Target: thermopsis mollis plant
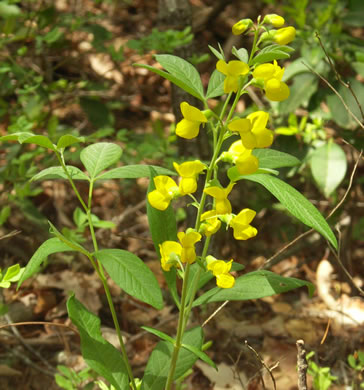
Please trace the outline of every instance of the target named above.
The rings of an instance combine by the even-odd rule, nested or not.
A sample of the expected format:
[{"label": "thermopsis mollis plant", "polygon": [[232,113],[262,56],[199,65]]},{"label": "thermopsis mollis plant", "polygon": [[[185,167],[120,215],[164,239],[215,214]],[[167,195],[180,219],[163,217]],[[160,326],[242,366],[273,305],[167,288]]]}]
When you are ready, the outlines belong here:
[{"label": "thermopsis mollis plant", "polygon": [[[176,135],[190,140],[197,137],[200,131],[207,131],[214,149],[209,162],[195,160],[172,164],[180,179],[176,181],[171,178],[176,173],[160,167],[143,165],[125,166],[107,169],[121,158],[122,150],[118,145],[111,143],[97,143],[82,149],[80,157],[86,172],[65,163],[64,149],[85,139],[65,134],[55,144],[46,136],[25,132],[9,134],[1,138],[2,141],[16,140],[21,143],[33,143],[50,150],[56,155],[59,165],[44,170],[35,175],[31,180],[52,179],[64,179],[68,180],[86,215],[93,245],[92,251],[66,237],[50,223],[50,231],[55,236],[44,242],[31,258],[20,278],[18,287],[34,274],[47,256],[55,252],[73,251],[87,257],[102,282],[120,343],[121,352],[106,341],[101,335],[99,318],[88,310],[71,294],[67,304],[69,317],[80,333],[82,354],[89,366],[118,390],[171,390],[174,382],[184,377],[198,358],[215,367],[214,363],[204,351],[206,347],[202,327],[188,327],[192,307],[212,302],[255,299],[284,292],[306,285],[312,294],[313,287],[310,283],[293,278],[286,278],[265,270],[251,272],[235,278],[236,272],[243,268],[233,259],[217,259],[208,250],[213,235],[223,226],[231,229],[235,240],[248,240],[259,233],[253,221],[257,212],[248,208],[234,211],[228,198],[237,181],[248,180],[264,186],[300,221],[319,232],[333,247],[337,247],[336,239],[325,220],[314,206],[297,191],[277,177],[277,168],[291,166],[300,163],[295,157],[269,148],[274,140],[273,131],[268,129],[269,114],[261,109],[246,116],[235,113],[241,95],[248,94],[248,88],[261,89],[268,100],[281,101],[289,97],[289,88],[282,80],[285,69],[278,64],[277,60],[289,58],[292,48],[286,45],[295,38],[294,27],[282,27],[286,21],[280,16],[271,14],[257,20],[243,19],[233,26],[233,34],[253,33],[253,43],[250,53],[244,48],[233,48],[232,53],[237,59],[227,62],[221,49],[210,48],[218,60],[205,92],[198,71],[189,62],[172,55],[155,55],[156,59],[165,70],[141,64],[137,64],[167,79],[200,100],[204,107],[203,111],[185,102],[181,103],[182,120],[176,125]],[[176,335],[168,335],[156,329],[143,327],[161,339],[152,352],[142,378],[134,378],[121,334],[118,318],[107,283],[107,275],[128,294],[158,309],[164,307],[161,291],[154,275],[141,259],[127,251],[119,249],[100,249],[95,234],[95,216],[91,214],[94,183],[101,180],[144,177],[150,177],[147,211],[151,234],[170,293],[179,311],[178,325]],[[196,211],[195,225],[177,233],[175,216],[171,203],[181,196],[189,196]],[[89,183],[88,200],[82,198],[75,183],[78,179]],[[217,112],[209,108],[209,99],[223,97],[222,108]],[[203,192],[198,200],[194,195],[197,191],[199,175],[204,175]],[[228,185],[222,186],[219,180],[227,175],[221,169],[222,163],[231,165],[227,172]],[[216,287],[204,288],[211,279],[216,280]],[[182,290],[177,290],[177,278],[182,279]],[[222,150],[225,144],[230,144],[227,150]],[[201,251],[194,247],[200,242]]]}]

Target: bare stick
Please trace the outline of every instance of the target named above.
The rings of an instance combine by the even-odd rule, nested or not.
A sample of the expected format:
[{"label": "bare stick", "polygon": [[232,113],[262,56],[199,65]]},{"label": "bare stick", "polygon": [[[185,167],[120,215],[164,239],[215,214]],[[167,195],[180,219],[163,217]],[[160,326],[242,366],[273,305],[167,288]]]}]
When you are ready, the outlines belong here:
[{"label": "bare stick", "polygon": [[350,109],[342,97],[336,89],[332,86],[328,80],[327,80],[312,68],[307,64],[304,62],[302,62],[311,72],[318,76],[321,80],[325,82],[328,86],[338,97],[349,114],[357,123],[362,129],[364,129],[364,125],[362,123]]},{"label": "bare stick", "polygon": [[342,79],[340,75],[337,71],[331,59],[327,53],[319,35],[317,31],[316,33],[316,37],[318,40],[321,47],[324,52],[329,63],[332,69],[335,74],[336,78],[344,87],[348,88],[352,95],[360,111],[363,121],[364,119],[364,114],[360,103],[350,84],[351,83],[345,83]]},{"label": "bare stick", "polygon": [[79,334],[77,330],[74,328],[70,326],[65,324],[57,323],[42,321],[30,321],[28,322],[10,323],[0,326],[0,329],[10,327],[14,327],[26,325],[47,325],[59,327],[67,328],[71,330],[77,334]]},{"label": "bare stick", "polygon": [[303,340],[297,340],[296,344],[298,352],[297,357],[298,382],[298,389],[301,390],[307,390],[307,377],[306,379],[308,366],[306,358],[306,352]]},{"label": "bare stick", "polygon": [[[275,379],[272,373],[272,368],[269,368],[259,354],[253,347],[249,345],[247,340],[245,340],[245,344],[255,355],[257,359],[258,360],[259,360],[262,365],[268,372],[270,376],[273,383],[274,389],[275,390],[276,390],[276,384]],[[274,365],[274,366],[273,369],[274,368],[278,365]],[[264,383],[263,381],[263,385],[264,387]]]}]

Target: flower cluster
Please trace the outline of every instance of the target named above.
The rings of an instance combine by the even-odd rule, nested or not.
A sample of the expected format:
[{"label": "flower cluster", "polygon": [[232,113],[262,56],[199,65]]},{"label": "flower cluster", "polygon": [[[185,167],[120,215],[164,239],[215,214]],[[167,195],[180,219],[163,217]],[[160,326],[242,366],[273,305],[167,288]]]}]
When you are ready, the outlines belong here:
[{"label": "flower cluster", "polygon": [[[185,232],[178,232],[178,241],[165,241],[159,244],[162,270],[169,272],[172,267],[180,268],[183,274],[185,264],[193,264],[197,258],[195,246],[205,236],[204,242],[208,244],[210,237],[219,231],[223,222],[233,230],[233,235],[236,240],[247,240],[257,235],[257,229],[250,224],[256,215],[255,211],[245,207],[237,214],[232,213],[232,206],[228,198],[235,184],[233,180],[225,187],[220,186],[217,176],[217,165],[221,160],[234,165],[241,176],[253,174],[259,169],[259,160],[254,154],[254,149],[270,147],[274,137],[273,132],[266,128],[270,117],[267,112],[260,110],[251,113],[245,117],[233,117],[234,108],[241,95],[246,92],[249,85],[264,89],[267,100],[280,101],[287,99],[290,93],[289,88],[283,80],[284,69],[275,60],[271,63],[257,63],[253,62],[255,52],[260,50],[259,44],[271,41],[279,45],[285,45],[292,41],[296,30],[292,27],[282,27],[286,21],[280,15],[268,14],[263,20],[259,17],[256,25],[251,19],[242,19],[233,26],[232,31],[234,35],[242,34],[252,29],[255,33],[254,47],[249,59],[237,54],[238,60],[225,61],[223,54],[217,55],[219,59],[216,64],[216,68],[223,76],[223,91],[228,95],[227,102],[235,92],[235,101],[230,112],[225,119],[209,110],[202,111],[186,102],[182,102],[180,106],[183,119],[176,124],[176,135],[189,140],[198,137],[201,125],[209,124],[209,130],[213,132],[216,152],[209,166],[198,160],[185,162],[181,164],[174,162],[173,166],[180,177],[178,183],[168,176],[161,175],[154,177],[155,189],[148,194],[148,200],[151,206],[162,211],[166,210],[173,199],[187,195],[194,199],[193,205],[199,209],[195,229],[189,229]],[[232,288],[236,282],[230,271],[234,260],[225,261],[216,259],[210,254],[198,261],[199,266],[203,266],[215,276],[217,286],[221,288]],[[205,185],[200,203],[192,196],[197,190],[197,177],[206,170],[207,172]],[[240,139],[230,144],[229,150],[220,152],[224,140],[237,134]],[[210,210],[205,211],[205,200],[208,195],[212,198]],[[278,29],[270,29],[263,27],[264,23]],[[209,120],[213,115],[218,121]],[[228,105],[226,103],[222,111],[227,110]]]}]

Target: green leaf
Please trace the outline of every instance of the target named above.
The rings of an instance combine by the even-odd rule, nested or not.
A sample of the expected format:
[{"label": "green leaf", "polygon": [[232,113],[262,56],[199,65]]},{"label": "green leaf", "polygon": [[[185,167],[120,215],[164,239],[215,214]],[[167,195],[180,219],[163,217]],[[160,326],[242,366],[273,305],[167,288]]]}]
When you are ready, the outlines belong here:
[{"label": "green leaf", "polygon": [[[274,60],[282,59],[286,59],[290,57],[289,52],[293,50],[291,48],[287,46],[283,46],[274,44],[275,45],[271,45],[264,48],[254,57],[252,61],[252,65],[261,64],[273,61]],[[289,50],[285,49],[289,48]]]},{"label": "green leaf", "polygon": [[215,69],[212,74],[209,81],[207,92],[206,99],[214,98],[215,97],[222,96],[224,93],[224,85],[225,75],[224,75]]},{"label": "green leaf", "polygon": [[358,74],[362,77],[364,77],[364,63],[362,62],[355,62],[351,63],[351,65]]},{"label": "green leaf", "polygon": [[193,346],[185,344],[182,343],[182,347],[193,353],[199,358],[206,363],[212,367],[217,370],[217,368],[215,364],[208,356],[208,355],[199,349]]},{"label": "green leaf", "polygon": [[[57,167],[53,167],[47,168],[41,171],[35,175],[31,178],[31,181],[39,180],[58,179],[68,179],[62,167],[58,166]],[[78,168],[74,166],[68,166],[70,165],[66,166],[68,171],[70,175],[73,180],[85,180],[89,181],[90,180],[88,176]]]},{"label": "green leaf", "polygon": [[156,55],[155,57],[158,62],[172,75],[176,77],[181,81],[187,82],[190,87],[194,90],[201,100],[204,100],[204,91],[203,87],[199,73],[194,66],[187,61],[182,58],[173,55],[165,54],[160,55]]},{"label": "green leaf", "polygon": [[176,56],[165,54],[167,55],[156,55],[155,59],[168,71],[166,72],[144,64],[135,64],[135,66],[143,67],[169,80],[193,96],[203,101],[204,101],[204,93],[202,83],[198,71],[188,62],[183,59]]},{"label": "green leaf", "polygon": [[232,50],[232,54],[236,56],[239,60],[243,62],[248,63],[249,59],[249,56],[248,51],[244,48],[236,49],[235,45]]},{"label": "green leaf", "polygon": [[118,167],[105,172],[101,174],[96,177],[97,180],[116,179],[132,179],[144,177],[149,177],[150,173],[150,167],[152,167],[158,175],[176,175],[176,173],[172,171],[162,167],[151,165],[127,165],[129,166]]},{"label": "green leaf", "polygon": [[111,143],[107,143],[104,142],[91,145],[82,150],[80,157],[83,164],[90,175],[92,179],[94,178],[102,171],[119,160],[122,154],[122,149],[117,144]]},{"label": "green leaf", "polygon": [[2,280],[5,281],[10,282],[14,282],[19,280],[21,276],[21,275],[24,271],[24,268],[21,268],[19,264],[15,264],[15,265],[10,266],[7,270]]},{"label": "green leaf", "polygon": [[36,135],[32,133],[26,132],[17,132],[19,133],[15,133],[0,137],[0,141],[12,141],[16,140],[17,141],[21,144],[26,143],[32,143],[51,150],[55,151],[56,149],[55,147],[48,137],[41,135]]},{"label": "green leaf", "polygon": [[290,87],[290,94],[289,98],[284,101],[279,103],[279,107],[280,113],[284,115],[294,112],[298,107],[302,106],[307,107],[307,106],[312,95],[317,91],[318,85],[318,78],[314,74],[308,73],[302,73],[295,76],[293,83]]},{"label": "green leaf", "polygon": [[169,342],[170,343],[174,346],[175,344],[175,339],[174,339],[166,334],[165,333],[153,328],[146,326],[142,326],[141,328],[145,330],[150,333],[151,333],[165,341]]},{"label": "green leaf", "polygon": [[220,60],[226,61],[225,60],[225,58],[222,50],[220,44],[219,46],[219,50],[220,48],[221,52],[212,47],[213,46],[208,45],[209,48],[214,55]]},{"label": "green leaf", "polygon": [[[334,121],[340,126],[346,129],[354,129],[358,127],[357,123],[347,111],[344,107],[341,101],[336,94],[333,93],[327,97],[327,103],[331,112],[331,116]],[[361,115],[360,110],[354,98],[349,89],[340,84],[338,87],[335,83],[334,86],[347,105],[356,117],[360,119]],[[359,102],[364,102],[364,87],[362,83],[355,79],[351,78],[349,81],[351,87]]]},{"label": "green leaf", "polygon": [[43,261],[51,254],[59,252],[72,251],[72,249],[67,245],[59,240],[59,239],[55,237],[49,239],[42,244],[36,251],[31,258],[25,268],[24,272],[21,277],[18,283],[17,288],[18,290],[23,282],[35,274],[38,270]]},{"label": "green leaf", "polygon": [[106,249],[95,252],[96,258],[102,263],[112,280],[128,294],[158,309],[163,308],[163,300],[161,291],[157,281],[153,273],[139,257],[127,251],[119,249]]},{"label": "green leaf", "polygon": [[273,295],[282,293],[304,286],[308,288],[310,297],[312,296],[315,287],[312,283],[294,278],[287,278],[266,270],[261,270],[248,273],[236,279],[234,287],[227,289],[222,289],[217,287],[210,290],[195,300],[193,304],[194,307],[205,303],[225,301],[225,300],[238,301],[257,299]]},{"label": "green leaf", "polygon": [[289,154],[275,150],[271,149],[254,149],[252,153],[259,159],[259,168],[267,168],[272,169],[284,167],[290,167],[295,166],[300,164],[300,160],[293,156]]},{"label": "green leaf", "polygon": [[[174,212],[171,204],[165,211],[161,211],[154,208],[147,201],[147,212],[149,227],[156,252],[160,258],[159,244],[165,241],[177,241],[177,226]],[[168,272],[163,271],[169,290],[177,306],[179,306],[179,300],[176,285],[176,270],[173,268]],[[153,178],[158,175],[154,168],[150,167],[150,183],[148,189],[148,193],[155,189]]]},{"label": "green leaf", "polygon": [[17,17],[21,15],[22,13],[20,9],[17,5],[13,4],[7,4],[7,2],[1,1],[0,4],[0,17],[4,18],[5,19]]},{"label": "green leaf", "polygon": [[330,141],[329,142],[315,150],[310,157],[310,165],[312,174],[319,188],[324,194],[328,198],[339,185],[341,183],[345,176],[347,168],[347,162],[345,153],[340,146]]},{"label": "green leaf", "polygon": [[57,143],[57,147],[58,149],[65,148],[76,143],[85,142],[85,137],[78,137],[68,134],[60,137]]},{"label": "green leaf", "polygon": [[[164,390],[169,370],[171,358],[173,350],[173,346],[171,343],[164,341],[160,341],[154,349],[148,361],[142,381],[141,390]],[[193,366],[197,359],[196,355],[185,348],[181,349],[179,354],[174,378],[176,379],[180,377]],[[182,342],[187,345],[191,345],[201,350],[203,342],[203,333],[201,327],[197,327],[185,332]]]},{"label": "green leaf", "polygon": [[107,380],[118,390],[124,390],[129,388],[129,381],[125,364],[120,352],[102,337],[100,329],[100,319],[95,315],[89,311],[72,295],[67,302],[67,308],[69,316],[74,324],[77,328],[80,334],[82,355],[87,364],[96,372]]},{"label": "green leaf", "polygon": [[254,175],[239,176],[241,177],[237,180],[244,179],[256,182],[262,185],[279,200],[280,203],[294,216],[304,224],[314,229],[327,239],[333,247],[337,249],[337,241],[332,231],[326,221],[317,209],[300,193],[290,185],[275,177],[265,174],[252,174]]}]

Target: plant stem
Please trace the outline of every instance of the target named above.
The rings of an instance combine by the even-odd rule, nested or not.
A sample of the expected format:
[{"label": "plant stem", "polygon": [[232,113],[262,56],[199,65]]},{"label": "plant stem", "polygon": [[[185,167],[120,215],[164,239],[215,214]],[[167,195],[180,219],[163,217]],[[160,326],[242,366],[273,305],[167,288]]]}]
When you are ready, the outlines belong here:
[{"label": "plant stem", "polygon": [[171,363],[167,380],[165,390],[171,390],[173,382],[179,351],[181,347],[182,343],[182,339],[184,330],[184,320],[187,291],[188,280],[191,264],[187,263],[185,271],[182,290],[181,301],[181,306],[178,323],[177,333],[173,351],[171,359]]},{"label": "plant stem", "polygon": [[[123,342],[120,325],[117,316],[115,308],[102,264],[98,259],[96,264],[92,256],[88,256],[89,260],[97,273],[103,285],[106,296],[119,342],[121,351],[128,374],[133,390],[137,390],[135,381],[127,354],[124,342]],[[63,160],[63,156],[56,152],[57,157],[78,199],[86,212],[94,249],[96,253],[98,250],[98,245],[92,220],[91,211],[92,200],[93,184],[93,179],[90,183],[87,206],[81,197],[69,173]]]},{"label": "plant stem", "polygon": [[[176,338],[172,355],[170,368],[166,383],[165,390],[171,390],[174,378],[178,356],[182,343],[182,339],[192,307],[193,302],[197,289],[201,273],[201,267],[197,272],[197,276],[192,287],[192,292],[187,307],[186,305],[187,289],[191,264],[187,263],[183,280],[180,310]],[[215,171],[217,158],[221,148],[226,130],[222,120],[226,112],[232,93],[230,93],[227,98],[220,114],[220,133],[215,143],[214,141],[214,152],[207,171],[204,188],[206,187]],[[195,226],[195,230],[198,231],[201,223],[201,216],[205,206],[206,197],[207,195],[203,191],[196,218]],[[212,237],[208,237],[205,242],[203,253],[203,259],[206,255],[211,238]],[[238,93],[232,106],[235,108],[239,96]],[[232,110],[231,109],[228,116],[232,116]]]}]

